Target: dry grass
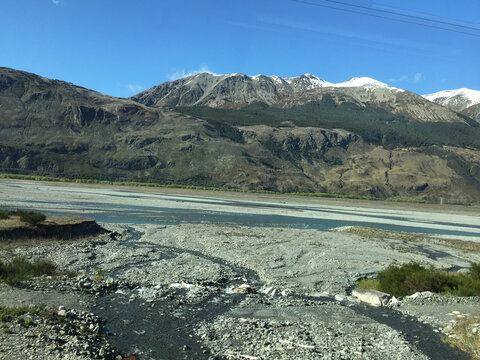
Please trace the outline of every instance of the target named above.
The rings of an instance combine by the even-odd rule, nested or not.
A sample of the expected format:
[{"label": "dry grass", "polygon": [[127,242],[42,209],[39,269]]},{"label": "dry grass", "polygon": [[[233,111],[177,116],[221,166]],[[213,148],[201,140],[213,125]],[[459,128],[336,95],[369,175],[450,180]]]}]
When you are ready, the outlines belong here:
[{"label": "dry grass", "polygon": [[408,242],[421,243],[428,243],[447,247],[475,253],[480,253],[480,243],[466,240],[450,239],[446,239],[434,237],[424,234],[420,234],[386,230],[368,227],[350,227],[338,230],[339,231],[356,234],[368,238],[390,239]]},{"label": "dry grass", "polygon": [[19,216],[10,216],[9,218],[3,219],[0,220],[0,230],[8,230],[25,226],[25,224],[21,221]]},{"label": "dry grass", "polygon": [[33,262],[23,257],[14,257],[11,261],[7,262],[0,261],[0,281],[3,281],[9,284],[16,284],[22,281],[28,280],[34,277],[45,275],[54,275],[56,272],[56,265],[49,260],[39,259]]},{"label": "dry grass", "polygon": [[[73,225],[81,223],[88,220],[88,219],[80,217],[74,217],[46,216],[46,219],[41,224],[48,225]],[[11,215],[7,218],[0,219],[0,230],[9,230],[15,228],[27,226],[25,222],[20,219],[20,216],[16,215]]]},{"label": "dry grass", "polygon": [[456,249],[458,249],[470,252],[480,253],[480,243],[475,242],[471,241],[467,241],[454,239],[443,239],[433,238],[432,242],[437,244]]},{"label": "dry grass", "polygon": [[449,337],[448,342],[453,345],[454,345],[469,355],[472,359],[476,360],[480,360],[480,317],[471,317],[457,321],[452,331],[454,337]]}]

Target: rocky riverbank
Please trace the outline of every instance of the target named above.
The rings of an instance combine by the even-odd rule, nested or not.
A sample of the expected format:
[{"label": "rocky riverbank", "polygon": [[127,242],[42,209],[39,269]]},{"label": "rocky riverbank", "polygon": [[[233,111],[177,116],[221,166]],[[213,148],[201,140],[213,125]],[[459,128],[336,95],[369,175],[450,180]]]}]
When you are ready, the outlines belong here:
[{"label": "rocky riverbank", "polygon": [[350,293],[357,279],[373,275],[393,262],[417,261],[443,270],[468,268],[470,261],[480,261],[480,254],[429,242],[408,242],[396,239],[363,237],[357,234],[295,229],[260,228],[214,225],[191,225],[165,226],[125,225],[105,225],[114,235],[104,234],[93,239],[12,247],[1,253],[2,261],[16,256],[51,260],[62,270],[73,272],[75,276],[42,277],[14,286],[3,285],[0,289],[0,306],[22,306],[35,310],[44,305],[54,315],[53,320],[44,314],[22,314],[2,322],[0,334],[1,359],[33,358],[38,359],[113,359],[136,355],[141,359],[387,359],[394,354],[396,359],[461,359],[467,357],[441,340],[453,335],[454,321],[480,315],[478,298],[458,298],[424,294],[390,303],[385,307],[376,308],[359,303]]}]

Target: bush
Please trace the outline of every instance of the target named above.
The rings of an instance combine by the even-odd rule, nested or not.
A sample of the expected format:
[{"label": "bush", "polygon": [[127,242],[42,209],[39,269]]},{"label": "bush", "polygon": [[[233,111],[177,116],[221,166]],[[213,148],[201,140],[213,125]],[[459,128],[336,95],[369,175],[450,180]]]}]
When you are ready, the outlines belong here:
[{"label": "bush", "polygon": [[31,278],[35,276],[48,275],[54,275],[57,267],[51,261],[42,259],[31,262],[23,257],[16,257],[10,262],[4,262],[0,261],[0,280],[10,284],[15,284],[21,281],[29,280]]},{"label": "bush", "polygon": [[21,221],[28,224],[32,225],[36,225],[46,219],[46,216],[43,214],[31,211],[27,211],[18,209],[16,211],[8,210],[0,210],[0,219],[7,219],[11,216],[19,216]]},{"label": "bush", "polygon": [[21,221],[30,225],[36,225],[46,219],[45,215],[40,213],[29,211],[18,210],[14,213],[19,216]]},{"label": "bush", "polygon": [[379,290],[397,296],[406,296],[418,291],[425,291],[440,292],[446,284],[444,277],[434,272],[432,268],[428,269],[417,263],[412,263],[401,265],[402,266],[391,265],[385,270],[378,274]]},{"label": "bush", "polygon": [[357,288],[362,289],[373,289],[378,290],[378,282],[374,280],[365,278],[360,280],[357,283]]},{"label": "bush", "polygon": [[479,278],[480,280],[480,263],[472,263],[470,267],[470,272],[472,277]]},{"label": "bush", "polygon": [[6,210],[0,210],[0,219],[8,219],[10,215],[10,211]]},{"label": "bush", "polygon": [[396,296],[407,296],[416,292],[429,291],[437,293],[447,293],[458,296],[480,296],[480,263],[473,263],[469,273],[462,274],[456,273],[449,273],[435,270],[431,267],[427,268],[415,262],[410,263],[401,265],[391,265],[379,273],[376,281],[362,279],[356,284],[360,288],[373,288],[390,294]]}]

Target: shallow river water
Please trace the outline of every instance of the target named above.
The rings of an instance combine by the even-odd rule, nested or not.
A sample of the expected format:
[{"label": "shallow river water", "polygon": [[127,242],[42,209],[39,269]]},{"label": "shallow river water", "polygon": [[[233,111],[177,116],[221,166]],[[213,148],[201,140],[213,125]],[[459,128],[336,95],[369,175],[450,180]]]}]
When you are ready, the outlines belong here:
[{"label": "shallow river water", "polygon": [[1,206],[11,208],[27,208],[44,212],[54,215],[69,215],[90,217],[100,222],[144,224],[146,223],[172,225],[183,223],[201,223],[224,224],[250,226],[299,228],[325,230],[345,226],[368,226],[389,230],[480,238],[480,217],[476,216],[401,210],[377,209],[370,207],[357,207],[337,205],[307,204],[290,203],[234,200],[211,197],[189,196],[166,194],[159,192],[141,192],[112,189],[53,185],[40,183],[18,182],[10,182],[2,181],[0,185]]}]

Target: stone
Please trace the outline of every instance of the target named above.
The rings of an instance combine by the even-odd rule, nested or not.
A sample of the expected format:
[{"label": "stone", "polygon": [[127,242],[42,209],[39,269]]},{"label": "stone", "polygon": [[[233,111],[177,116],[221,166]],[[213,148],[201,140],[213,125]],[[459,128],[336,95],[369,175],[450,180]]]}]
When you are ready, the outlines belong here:
[{"label": "stone", "polygon": [[394,296],[393,295],[388,304],[391,305],[397,305],[401,302]]},{"label": "stone", "polygon": [[356,289],[352,291],[352,295],[359,299],[361,301],[373,306],[383,306],[387,304],[390,298],[390,295],[376,290],[368,290]]},{"label": "stone", "polygon": [[232,291],[236,293],[254,293],[255,291],[255,289],[251,286],[248,284],[243,284],[232,288]]},{"label": "stone", "polygon": [[417,292],[409,296],[406,297],[410,299],[425,298],[429,298],[433,296],[434,294],[432,292],[428,291],[423,291],[425,292]]}]

